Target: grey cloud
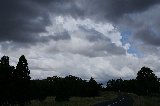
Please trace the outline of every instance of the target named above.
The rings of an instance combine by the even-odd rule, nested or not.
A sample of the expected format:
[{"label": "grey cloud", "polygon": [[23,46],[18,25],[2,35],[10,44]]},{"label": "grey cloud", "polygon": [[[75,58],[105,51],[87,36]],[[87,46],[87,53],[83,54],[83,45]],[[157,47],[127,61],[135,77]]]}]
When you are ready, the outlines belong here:
[{"label": "grey cloud", "polygon": [[111,16],[111,18],[116,18],[121,16],[125,14],[132,13],[141,12],[146,10],[157,3],[160,3],[160,1],[158,0],[122,0],[124,1],[120,0],[115,0],[117,1],[113,0],[109,0],[109,6],[110,4],[109,8],[110,12],[109,11],[109,16]]},{"label": "grey cloud", "polygon": [[[110,54],[120,55],[124,55],[126,51],[124,48],[116,46],[114,43],[112,43],[110,39],[99,32],[95,31],[97,30],[91,29],[87,29],[83,27],[80,27],[80,29],[86,32],[87,33],[88,33],[85,37],[91,42],[95,42],[94,48],[93,48],[95,52],[98,51],[100,51],[104,53],[105,51],[109,53]],[[92,51],[91,54],[93,53]]]},{"label": "grey cloud", "polygon": [[56,41],[63,40],[70,40],[71,38],[71,37],[67,31],[62,32],[64,33],[60,33],[54,34],[57,36],[51,36],[51,40],[52,39]]},{"label": "grey cloud", "polygon": [[136,44],[136,49],[138,49],[143,55],[144,56],[150,55],[154,55],[158,56],[160,52],[160,48],[159,50],[160,44],[160,38],[159,33],[154,32],[156,31],[154,28],[154,30],[151,28],[145,27],[135,32],[132,38],[132,40],[134,43],[135,46]]},{"label": "grey cloud", "polygon": [[148,9],[154,5],[160,3],[160,1],[158,0],[93,0],[89,1],[89,0],[86,2],[87,1],[80,2],[86,7],[84,7],[86,10],[85,14],[87,14],[87,15],[92,17],[96,16],[96,18],[101,19],[106,19],[112,21],[110,22],[114,22],[118,20],[124,16],[125,14],[136,13],[142,12]]},{"label": "grey cloud", "polygon": [[93,29],[89,29],[84,27],[85,26],[79,26],[79,29],[87,34],[88,35],[84,37],[91,42],[101,41],[105,41],[104,40],[108,42],[111,42],[111,40],[103,35],[103,34]]},{"label": "grey cloud", "polygon": [[158,48],[160,45],[160,27],[159,21],[160,9],[160,5],[157,5],[152,8],[144,12],[136,14],[130,14],[129,16],[131,20],[130,23],[128,20],[128,24],[124,23],[127,21],[125,19],[122,23],[121,21],[121,26],[125,27],[123,29],[127,31],[133,33],[130,35],[130,39],[129,39],[132,45],[139,51],[143,54],[159,54],[159,52]]},{"label": "grey cloud", "polygon": [[155,33],[151,28],[142,28],[142,29],[136,32],[134,36],[134,38],[139,40],[148,45],[156,46],[160,46],[160,36]]}]

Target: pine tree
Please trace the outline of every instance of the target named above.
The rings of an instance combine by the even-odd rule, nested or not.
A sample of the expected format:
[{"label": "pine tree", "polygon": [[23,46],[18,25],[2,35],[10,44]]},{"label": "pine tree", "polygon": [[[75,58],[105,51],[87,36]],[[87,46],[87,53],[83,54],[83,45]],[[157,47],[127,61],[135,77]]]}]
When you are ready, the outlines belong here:
[{"label": "pine tree", "polygon": [[32,78],[28,75],[30,74],[30,70],[29,70],[27,61],[24,55],[22,55],[19,59],[19,61],[16,67],[16,69],[14,73],[14,76],[15,80],[26,81],[28,81]]},{"label": "pine tree", "polygon": [[23,105],[30,100],[30,81],[31,77],[29,76],[30,72],[30,70],[29,70],[27,61],[24,55],[22,55],[19,59],[19,61],[16,67],[16,68],[13,73],[14,84],[13,91],[14,98],[15,100],[13,101],[17,101],[19,104]]}]

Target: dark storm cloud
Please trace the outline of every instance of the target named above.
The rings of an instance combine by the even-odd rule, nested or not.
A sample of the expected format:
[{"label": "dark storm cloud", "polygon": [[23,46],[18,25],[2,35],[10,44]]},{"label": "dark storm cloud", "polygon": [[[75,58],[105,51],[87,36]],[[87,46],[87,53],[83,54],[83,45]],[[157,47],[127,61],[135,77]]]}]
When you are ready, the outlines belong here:
[{"label": "dark storm cloud", "polygon": [[[76,13],[80,13],[77,11],[79,11],[77,7],[74,3],[74,1],[72,4],[72,0],[64,0],[66,1],[60,0],[13,0],[2,0],[0,6],[0,15],[1,13],[0,22],[0,41],[9,41],[25,43],[31,43],[41,41],[46,41],[48,38],[42,37],[39,36],[39,32],[40,33],[46,32],[46,26],[49,26],[51,22],[50,21],[49,16],[52,11],[54,15],[55,14],[60,14],[62,15],[69,14],[69,13],[74,15]],[[54,37],[56,36],[52,37],[50,36],[49,38],[54,38],[53,39],[53,40],[64,39],[66,39],[66,36],[62,36],[65,38]]]},{"label": "dark storm cloud", "polygon": [[0,40],[2,41],[6,41],[25,42],[34,42],[34,40],[38,37],[38,33],[45,32],[45,26],[50,24],[48,13],[44,10],[46,9],[40,7],[36,4],[30,1],[22,0],[2,0],[0,6],[0,11],[1,15],[0,22]]},{"label": "dark storm cloud", "polygon": [[34,42],[29,41],[31,42],[31,44],[27,42],[18,42],[8,41],[10,42],[4,41],[0,43],[2,50],[5,50],[2,52],[4,52],[8,49],[14,50],[18,50],[20,48],[24,47],[28,48],[32,46],[32,45],[37,43],[38,42],[45,43],[51,40],[57,41],[64,40],[70,40],[71,38],[71,37],[68,33],[69,32],[65,31],[63,32],[54,34],[56,35],[41,36],[40,36],[36,38],[34,38]]}]

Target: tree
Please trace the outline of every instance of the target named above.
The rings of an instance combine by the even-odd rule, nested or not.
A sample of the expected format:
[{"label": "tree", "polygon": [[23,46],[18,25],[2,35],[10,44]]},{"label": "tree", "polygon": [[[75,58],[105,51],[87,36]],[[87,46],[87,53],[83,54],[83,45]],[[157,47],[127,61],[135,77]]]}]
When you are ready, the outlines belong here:
[{"label": "tree", "polygon": [[12,77],[13,79],[12,74],[14,70],[14,67],[9,65],[9,57],[7,56],[3,56],[0,61],[0,105],[9,105],[10,99],[11,101],[12,93],[12,83],[13,85],[12,79]]},{"label": "tree", "polygon": [[147,94],[148,95],[155,92],[158,92],[159,89],[157,77],[150,68],[146,67],[142,67],[141,69],[137,74],[136,81],[137,79],[137,85],[138,93],[141,94]]},{"label": "tree", "polygon": [[14,76],[15,80],[24,81],[28,81],[32,78],[28,75],[30,74],[30,70],[29,70],[27,61],[24,55],[22,55],[19,59],[19,61],[16,67],[16,69],[14,73]]},{"label": "tree", "polygon": [[24,103],[28,102],[30,99],[30,81],[31,77],[29,76],[30,72],[30,70],[29,70],[27,61],[24,55],[22,55],[19,59],[19,61],[14,72],[13,71],[14,86],[13,90],[14,92],[13,94],[15,98],[14,98],[15,100],[13,101],[17,101],[19,104],[24,105]]}]

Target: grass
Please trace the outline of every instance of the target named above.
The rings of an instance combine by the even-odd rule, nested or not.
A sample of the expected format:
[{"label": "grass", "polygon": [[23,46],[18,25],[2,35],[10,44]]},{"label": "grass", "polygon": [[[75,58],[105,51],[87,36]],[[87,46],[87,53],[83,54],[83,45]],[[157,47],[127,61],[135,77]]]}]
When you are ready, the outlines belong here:
[{"label": "grass", "polygon": [[[108,101],[113,99],[117,97],[118,97],[118,93],[114,92],[110,92],[106,91],[107,92],[102,92],[101,91],[100,96],[96,97],[72,97],[71,96],[70,101],[62,102],[57,102],[53,99],[55,99],[55,97],[47,97],[44,101],[40,102],[41,101],[35,100],[31,101],[31,104],[26,106],[89,106],[94,104],[97,103],[105,101]],[[151,96],[153,97],[147,96],[139,96],[135,94],[130,94],[132,93],[128,94],[134,99],[134,105],[132,106],[160,106],[160,96]],[[126,94],[125,92],[124,94]]]},{"label": "grass", "polygon": [[96,103],[101,102],[108,100],[111,100],[117,97],[118,95],[117,93],[113,92],[101,92],[99,97],[74,97],[70,98],[70,101],[66,102],[68,101],[64,102],[57,102],[53,99],[55,99],[55,97],[47,97],[44,101],[40,102],[41,101],[35,100],[31,101],[31,104],[26,106],[89,106]]},{"label": "grass", "polygon": [[129,94],[133,97],[134,101],[134,106],[160,106],[160,95],[159,97],[157,96],[138,96],[134,94]]}]

